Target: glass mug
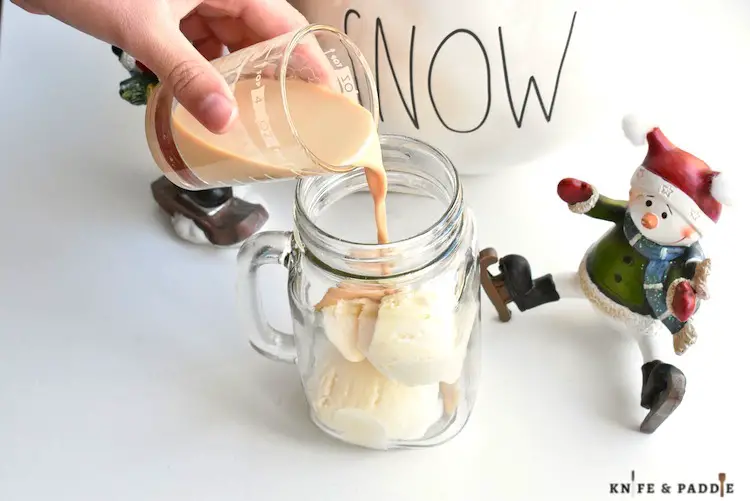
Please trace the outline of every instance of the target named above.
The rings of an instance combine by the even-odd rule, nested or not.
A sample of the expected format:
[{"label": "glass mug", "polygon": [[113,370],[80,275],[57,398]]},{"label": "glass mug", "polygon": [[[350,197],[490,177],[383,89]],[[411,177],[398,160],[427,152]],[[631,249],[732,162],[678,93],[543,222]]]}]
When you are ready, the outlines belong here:
[{"label": "glass mug", "polygon": [[[381,136],[384,165],[389,179],[390,244],[358,243],[376,240],[371,203],[363,168],[341,174],[303,178],[297,183],[293,213],[293,231],[260,231],[244,243],[239,253],[238,299],[243,329],[249,334],[251,345],[264,356],[297,365],[313,422],[327,434],[349,443],[373,449],[412,448],[438,445],[457,435],[467,423],[475,401],[480,370],[480,279],[474,218],[464,203],[462,189],[454,166],[441,152],[416,140],[399,136]],[[281,263],[288,271],[288,297],[293,323],[293,334],[279,331],[268,323],[261,304],[262,286],[258,279],[259,267]],[[362,207],[361,217],[356,218],[357,203]]]},{"label": "glass mug", "polygon": [[[157,165],[172,183],[189,190],[245,185],[252,182],[354,170],[354,159],[342,152],[331,153],[325,134],[336,135],[335,127],[357,121],[376,133],[379,113],[376,85],[371,71],[359,49],[344,33],[325,25],[309,25],[301,29],[226,55],[211,62],[225,79],[238,104],[239,116],[229,130],[222,134],[214,134],[207,130],[178,103],[169,89],[160,84],[150,93],[146,111],[146,135],[150,151]],[[352,145],[354,155],[360,145]]]}]

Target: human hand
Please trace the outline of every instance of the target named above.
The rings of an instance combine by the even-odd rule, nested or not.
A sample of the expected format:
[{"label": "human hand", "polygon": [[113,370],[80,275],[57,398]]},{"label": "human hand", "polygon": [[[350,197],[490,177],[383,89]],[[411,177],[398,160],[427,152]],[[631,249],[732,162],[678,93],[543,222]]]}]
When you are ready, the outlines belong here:
[{"label": "human hand", "polygon": [[83,32],[123,49],[153,72],[163,84],[171,88],[177,100],[207,128],[216,133],[226,132],[237,115],[237,104],[227,83],[208,61],[221,56],[225,47],[234,51],[297,29],[307,24],[306,18],[284,0],[26,0],[11,0],[17,5],[31,13],[49,15]]}]

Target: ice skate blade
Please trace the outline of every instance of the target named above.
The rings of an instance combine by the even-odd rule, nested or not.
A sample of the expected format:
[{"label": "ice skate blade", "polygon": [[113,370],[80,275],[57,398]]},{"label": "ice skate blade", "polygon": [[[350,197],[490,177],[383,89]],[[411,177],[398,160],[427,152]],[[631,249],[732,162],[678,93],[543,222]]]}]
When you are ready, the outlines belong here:
[{"label": "ice skate blade", "polygon": [[685,393],[686,381],[684,374],[670,374],[667,384],[667,388],[659,394],[657,400],[640,426],[641,433],[651,434],[655,432],[659,427],[674,411],[679,406],[683,399]]}]

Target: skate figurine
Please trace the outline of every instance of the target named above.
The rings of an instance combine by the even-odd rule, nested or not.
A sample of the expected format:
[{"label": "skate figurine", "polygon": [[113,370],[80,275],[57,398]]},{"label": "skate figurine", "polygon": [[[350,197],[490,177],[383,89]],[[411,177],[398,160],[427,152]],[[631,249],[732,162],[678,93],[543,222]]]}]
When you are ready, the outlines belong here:
[{"label": "skate figurine", "polygon": [[[220,188],[197,191],[186,190],[171,183],[166,177],[162,176],[151,184],[152,195],[162,210],[169,215],[175,232],[179,237],[192,243],[219,246],[235,246],[240,244],[264,226],[270,216],[258,197],[250,197],[250,189],[245,187],[241,189]],[[120,83],[120,97],[133,105],[145,105],[152,91],[159,81],[156,75],[143,65],[114,45],[111,49],[131,76]]]},{"label": "skate figurine", "polygon": [[[692,319],[701,302],[709,298],[707,282],[711,267],[698,242],[719,220],[723,205],[731,205],[727,180],[700,159],[674,146],[658,128],[640,127],[631,116],[623,120],[623,131],[636,144],[648,143],[648,153],[632,177],[629,201],[614,200],[601,195],[593,185],[570,178],[561,180],[556,191],[572,212],[612,223],[613,227],[587,250],[577,272],[558,275],[545,275],[534,279],[528,262],[520,255],[509,255],[499,258],[492,248],[484,249],[480,255],[483,288],[497,310],[501,321],[508,322],[512,316],[507,304],[513,302],[521,312],[564,298],[586,298],[597,310],[636,338],[643,357],[641,404],[648,412],[640,427],[643,433],[653,433],[673,412],[681,402],[685,393],[686,379],[681,370],[665,361],[657,347],[666,340],[667,332],[672,334],[672,351],[681,356],[698,338]],[[499,275],[490,274],[488,267],[497,263]]]}]

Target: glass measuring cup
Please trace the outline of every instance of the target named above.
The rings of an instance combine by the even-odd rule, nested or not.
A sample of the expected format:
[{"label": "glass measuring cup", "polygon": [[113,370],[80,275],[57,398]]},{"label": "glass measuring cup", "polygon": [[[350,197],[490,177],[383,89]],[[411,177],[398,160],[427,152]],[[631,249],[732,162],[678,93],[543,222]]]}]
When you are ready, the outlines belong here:
[{"label": "glass measuring cup", "polygon": [[[315,175],[330,172],[346,172],[356,167],[357,154],[367,142],[377,138],[378,99],[373,76],[361,52],[343,32],[325,25],[309,25],[301,29],[226,55],[211,62],[226,80],[238,103],[240,116],[226,134],[214,134],[207,130],[178,103],[169,89],[161,84],[155,88],[148,101],[146,113],[146,136],[151,153],[157,165],[171,182],[188,190],[193,190],[242,185],[253,182]],[[348,134],[348,140],[342,142],[336,135]]]}]

